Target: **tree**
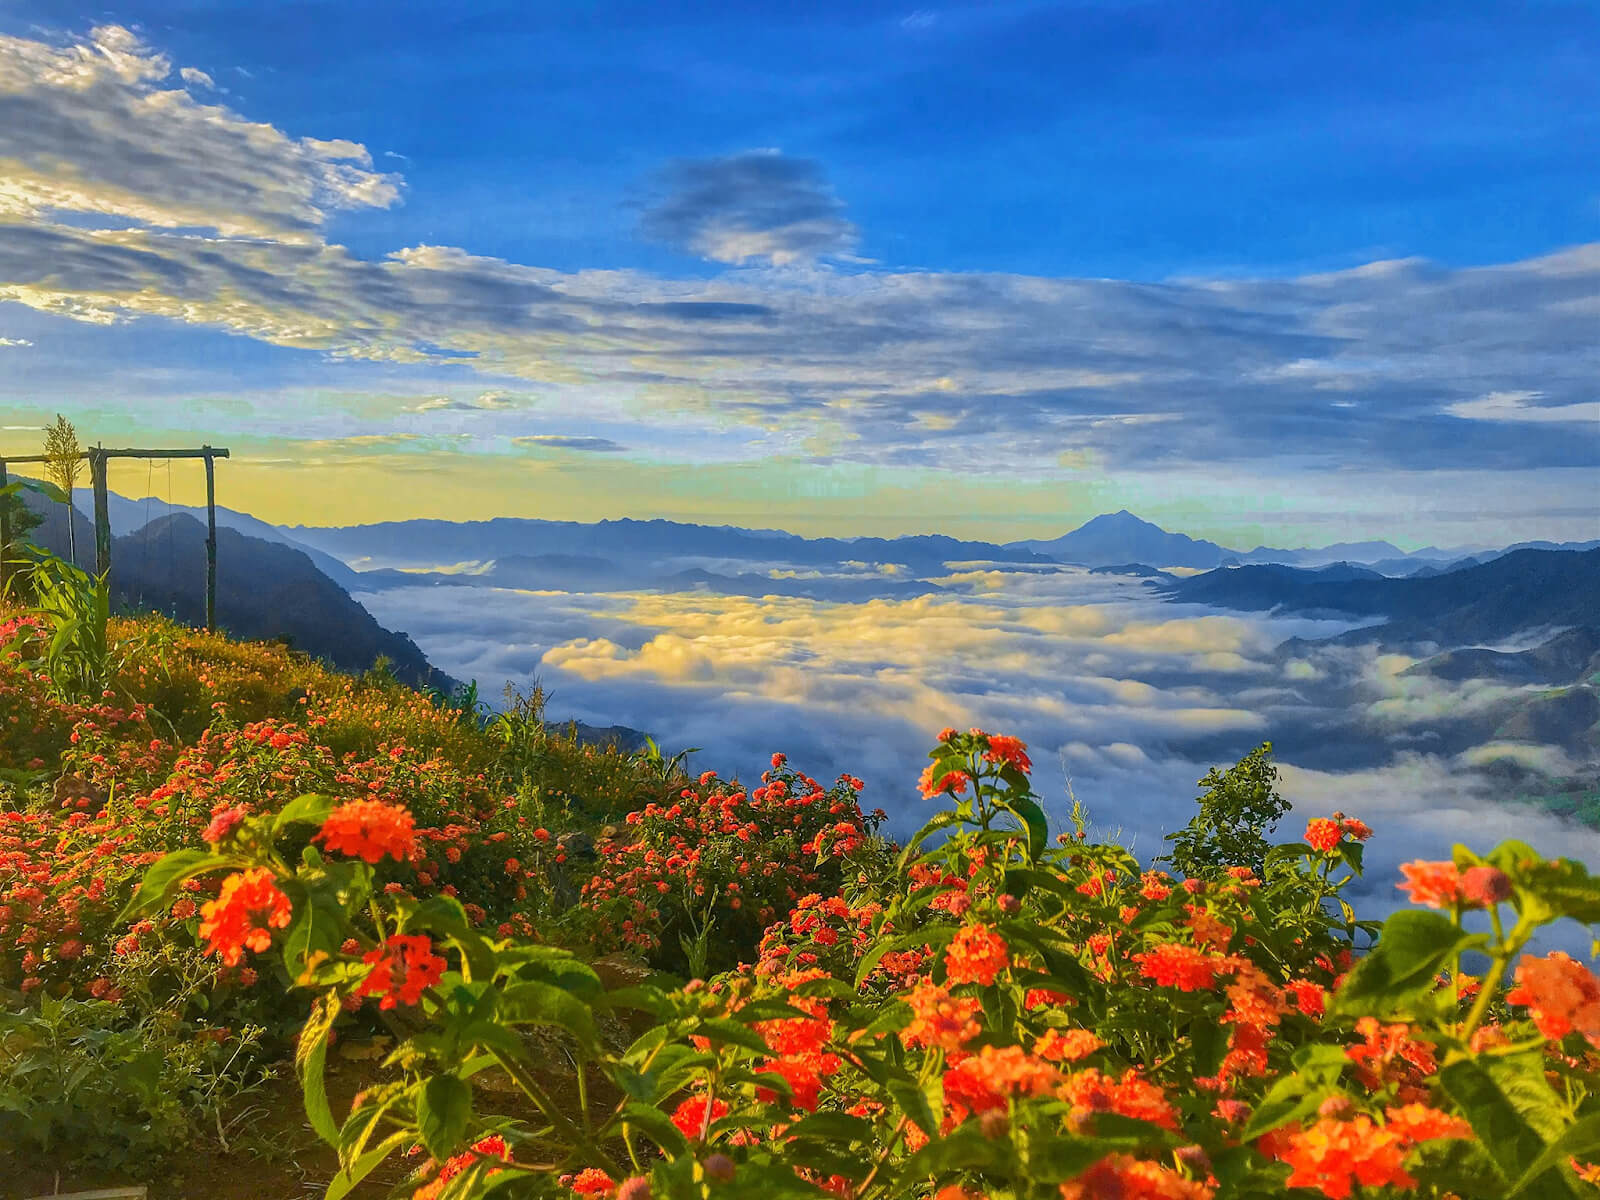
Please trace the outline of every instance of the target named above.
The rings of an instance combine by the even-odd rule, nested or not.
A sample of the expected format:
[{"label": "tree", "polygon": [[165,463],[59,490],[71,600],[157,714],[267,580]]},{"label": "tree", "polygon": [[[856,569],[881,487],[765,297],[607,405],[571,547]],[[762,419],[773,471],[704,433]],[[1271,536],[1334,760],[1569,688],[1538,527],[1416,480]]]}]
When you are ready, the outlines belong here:
[{"label": "tree", "polygon": [[1290,806],[1275,790],[1279,771],[1271,760],[1272,744],[1267,741],[1224,772],[1215,766],[1197,785],[1210,790],[1196,799],[1201,809],[1185,828],[1167,836],[1166,840],[1174,844],[1172,852],[1161,859],[1186,876],[1209,874],[1230,866],[1250,866],[1258,875],[1264,874],[1266,853],[1271,846],[1265,837]]},{"label": "tree", "polygon": [[76,516],[73,504],[73,490],[82,470],[82,449],[74,426],[62,415],[58,413],[53,424],[45,428],[44,453],[47,457],[45,468],[46,478],[63,492],[66,498],[69,554],[69,560],[76,565]]}]

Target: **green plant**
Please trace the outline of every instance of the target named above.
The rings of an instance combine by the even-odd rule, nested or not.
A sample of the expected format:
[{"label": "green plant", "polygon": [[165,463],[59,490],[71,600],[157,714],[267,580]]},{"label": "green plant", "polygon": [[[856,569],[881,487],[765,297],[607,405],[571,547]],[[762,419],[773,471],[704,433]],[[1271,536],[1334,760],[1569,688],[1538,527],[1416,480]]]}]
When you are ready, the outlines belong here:
[{"label": "green plant", "polygon": [[70,563],[76,566],[76,514],[73,504],[73,494],[76,482],[81,475],[83,452],[74,426],[62,414],[57,414],[54,422],[45,429],[44,452],[46,456],[45,471],[47,478],[63,495],[66,511]]},{"label": "green plant", "polygon": [[1270,845],[1265,835],[1275,830],[1277,822],[1291,806],[1276,792],[1277,769],[1272,760],[1272,744],[1267,741],[1226,771],[1214,767],[1197,785],[1209,790],[1197,800],[1199,811],[1186,827],[1166,837],[1174,846],[1168,855],[1155,861],[1168,862],[1185,877],[1234,866],[1248,867],[1261,874]]},{"label": "green plant", "polygon": [[44,993],[36,1007],[0,1012],[0,1144],[19,1156],[58,1154],[70,1148],[73,1160],[115,1166],[142,1164],[188,1147],[199,1134],[214,1132],[225,1147],[229,1129],[238,1126],[238,1102],[257,1088],[265,1077],[251,1065],[262,1035],[259,1027],[247,1027],[236,1034],[226,1029],[193,1025],[168,1008],[131,1019],[127,1006],[104,1000],[59,999]]},{"label": "green plant", "polygon": [[109,634],[110,592],[107,574],[94,575],[48,552],[35,549],[30,579],[36,602],[35,613],[50,620],[51,634],[45,649],[45,661],[53,692],[64,698],[81,700],[100,699],[110,684],[115,666]]},{"label": "green plant", "polygon": [[652,737],[646,736],[646,748],[635,753],[632,760],[647,768],[654,777],[663,782],[668,782],[687,774],[684,764],[691,754],[700,752],[701,748],[693,747],[682,750],[670,758],[666,757]]}]

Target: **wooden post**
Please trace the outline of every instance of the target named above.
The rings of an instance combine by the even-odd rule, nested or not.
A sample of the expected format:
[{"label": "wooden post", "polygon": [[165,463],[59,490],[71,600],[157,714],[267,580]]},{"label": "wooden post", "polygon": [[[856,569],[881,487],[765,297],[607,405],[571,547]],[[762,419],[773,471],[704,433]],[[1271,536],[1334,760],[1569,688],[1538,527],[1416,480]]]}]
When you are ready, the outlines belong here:
[{"label": "wooden post", "polygon": [[[104,575],[110,572],[112,541],[109,513],[107,474],[107,457],[101,447],[88,451],[94,496],[96,556],[96,575]],[[68,520],[75,520],[75,514],[69,507]]]},{"label": "wooden post", "polygon": [[206,452],[204,459],[207,494],[208,535],[206,544],[207,556],[206,601],[206,622],[208,631],[215,631],[216,625],[215,611],[216,593],[216,521],[214,459],[209,445],[202,447]]},{"label": "wooden post", "polygon": [[[8,593],[10,576],[11,529],[11,503],[9,497],[0,497],[0,598]],[[4,459],[0,459],[0,490],[8,484],[7,464]]]}]

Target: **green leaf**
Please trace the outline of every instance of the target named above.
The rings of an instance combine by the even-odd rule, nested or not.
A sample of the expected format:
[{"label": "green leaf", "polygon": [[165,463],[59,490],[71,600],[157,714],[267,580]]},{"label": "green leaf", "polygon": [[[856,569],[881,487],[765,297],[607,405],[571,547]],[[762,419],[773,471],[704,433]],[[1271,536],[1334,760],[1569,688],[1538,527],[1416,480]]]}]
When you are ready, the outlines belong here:
[{"label": "green leaf", "polygon": [[499,1010],[501,1019],[508,1024],[541,1024],[557,1026],[572,1034],[586,1051],[594,1048],[596,1036],[591,1012],[588,1006],[572,994],[548,983],[530,980],[517,983],[506,989],[500,996]]},{"label": "green leaf", "polygon": [[815,1139],[846,1144],[867,1140],[873,1136],[873,1124],[867,1120],[840,1112],[816,1112],[802,1119],[789,1127],[784,1134],[785,1138]]},{"label": "green leaf", "polygon": [[330,1182],[324,1194],[323,1200],[341,1200],[364,1181],[371,1172],[393,1152],[408,1137],[403,1132],[391,1136],[372,1149],[362,1154],[352,1163],[342,1169]]},{"label": "green leaf", "polygon": [[1566,1111],[1544,1077],[1542,1052],[1476,1060],[1462,1059],[1445,1067],[1438,1073],[1441,1085],[1473,1128],[1477,1138],[1507,1179],[1517,1180],[1520,1188],[1536,1182],[1541,1200],[1574,1195],[1560,1171],[1546,1169],[1527,1178],[1546,1150],[1547,1144],[1560,1138],[1566,1126]]},{"label": "green leaf", "polygon": [[328,1038],[341,1007],[337,992],[330,992],[314,1005],[311,1013],[301,1030],[296,1046],[296,1069],[301,1081],[304,1107],[313,1129],[323,1140],[336,1147],[339,1143],[340,1130],[334,1120],[327,1096],[324,1075]]},{"label": "green leaf", "polygon": [[195,848],[170,852],[148,868],[137,891],[115,920],[115,924],[123,924],[162,906],[167,898],[184,880],[224,866],[235,865],[238,860]]},{"label": "green leaf", "polygon": [[275,814],[272,825],[272,834],[276,836],[292,824],[322,824],[335,807],[335,801],[329,797],[317,794],[305,794],[291,801]]},{"label": "green leaf", "polygon": [[763,1037],[747,1025],[724,1018],[709,1018],[702,1021],[694,1032],[708,1038],[714,1043],[730,1044],[749,1049],[763,1056],[772,1053]]},{"label": "green leaf", "polygon": [[1334,998],[1331,1009],[1346,1015],[1385,1015],[1396,1011],[1430,992],[1441,969],[1458,952],[1487,945],[1487,937],[1456,928],[1450,920],[1436,913],[1414,910],[1400,910],[1389,917],[1382,926],[1377,945],[1352,969]]},{"label": "green leaf", "polygon": [[[928,1095],[926,1090],[910,1079],[890,1078],[885,1086],[888,1093],[905,1114],[929,1137],[938,1137],[939,1121],[935,1114],[935,1105]],[[942,1104],[942,1094],[938,1099],[940,1108]]]},{"label": "green leaf", "polygon": [[470,1084],[453,1074],[434,1075],[425,1082],[418,1100],[417,1111],[418,1126],[424,1146],[435,1159],[442,1161],[449,1157],[462,1140],[471,1116],[472,1096]]},{"label": "green leaf", "polygon": [[1570,1157],[1586,1160],[1594,1156],[1600,1149],[1600,1113],[1594,1113],[1574,1123],[1558,1138],[1548,1145],[1515,1183],[1510,1194],[1514,1196],[1524,1192],[1547,1171],[1561,1166]]},{"label": "green leaf", "polygon": [[1030,861],[1037,862],[1048,848],[1049,831],[1047,818],[1038,803],[1026,795],[1012,793],[1001,805],[1019,818],[1028,834],[1028,855]]},{"label": "green leaf", "polygon": [[629,1128],[640,1130],[670,1156],[682,1155],[687,1149],[688,1141],[667,1114],[649,1104],[630,1101],[622,1108],[621,1119]]}]

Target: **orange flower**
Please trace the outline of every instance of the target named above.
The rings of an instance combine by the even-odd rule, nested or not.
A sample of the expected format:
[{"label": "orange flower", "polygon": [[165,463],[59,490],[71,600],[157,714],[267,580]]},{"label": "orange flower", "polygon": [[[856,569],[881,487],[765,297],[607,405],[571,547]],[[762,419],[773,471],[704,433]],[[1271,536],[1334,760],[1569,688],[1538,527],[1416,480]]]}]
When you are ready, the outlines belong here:
[{"label": "orange flower", "polygon": [[1305,841],[1314,849],[1323,853],[1329,853],[1336,849],[1342,840],[1343,830],[1339,822],[1326,818],[1313,818],[1306,824]]},{"label": "orange flower", "polygon": [[1274,1155],[1294,1168],[1286,1184],[1291,1188],[1313,1188],[1332,1200],[1347,1198],[1356,1182],[1365,1187],[1414,1187],[1417,1181],[1402,1169],[1409,1144],[1399,1131],[1378,1126],[1364,1114],[1347,1121],[1324,1117],[1309,1129],[1289,1135],[1284,1146],[1273,1146]]},{"label": "orange flower", "polygon": [[1142,975],[1165,987],[1175,987],[1183,991],[1205,990],[1212,986],[1223,960],[1193,947],[1177,943],[1162,943],[1151,950],[1130,956],[1139,963]]},{"label": "orange flower", "polygon": [[1345,834],[1358,841],[1365,841],[1373,837],[1373,831],[1369,825],[1359,819],[1351,817],[1346,817],[1340,823],[1341,828]]},{"label": "orange flower", "polygon": [[[509,1162],[511,1154],[506,1142],[500,1135],[490,1135],[474,1143],[469,1150],[446,1161],[433,1181],[413,1193],[412,1200],[434,1200],[441,1195],[450,1181],[480,1159],[496,1159]],[[489,1169],[482,1178],[502,1173],[497,1169]]]},{"label": "orange flower", "polygon": [[223,882],[218,897],[202,905],[200,935],[207,940],[206,953],[219,953],[225,966],[236,966],[246,948],[258,952],[266,950],[271,944],[270,929],[287,927],[291,918],[291,905],[286,895],[276,887],[274,874],[266,868],[255,868],[229,875]]},{"label": "orange flower", "polygon": [[973,997],[953,998],[944,987],[928,982],[922,982],[905,997],[914,1014],[911,1022],[901,1033],[901,1039],[909,1047],[937,1047],[947,1052],[959,1050],[982,1031],[976,1017],[981,1011],[981,1003]]},{"label": "orange flower", "polygon": [[985,926],[976,924],[962,926],[946,949],[945,960],[947,981],[952,984],[971,982],[986,985],[992,984],[997,974],[1009,965],[1009,948],[1002,937]]},{"label": "orange flower", "polygon": [[1575,1030],[1595,1045],[1600,1046],[1600,981],[1592,971],[1563,952],[1555,951],[1541,959],[1525,955],[1516,968],[1515,987],[1505,995],[1508,1002],[1529,1007],[1532,1020],[1546,1039],[1559,1040]]},{"label": "orange flower", "polygon": [[1026,744],[1017,738],[1001,735],[989,735],[989,745],[983,756],[986,761],[997,764],[1007,763],[1026,773],[1031,771],[1031,761],[1026,751]]},{"label": "orange flower", "polygon": [[379,1009],[392,1009],[398,1004],[415,1005],[426,988],[438,982],[447,964],[445,959],[432,953],[432,942],[426,935],[396,935],[364,955],[363,961],[374,967],[357,988],[357,996],[380,995]]},{"label": "orange flower", "polygon": [[399,861],[406,861],[415,846],[414,819],[407,809],[374,800],[354,800],[341,805],[330,813],[314,840],[322,843],[325,849],[360,858],[373,865],[387,854]]},{"label": "orange flower", "polygon": [[1034,1048],[1034,1053],[1053,1062],[1074,1062],[1086,1057],[1102,1047],[1103,1043],[1097,1035],[1086,1029],[1073,1029],[1065,1031],[1050,1029],[1039,1039]]},{"label": "orange flower", "polygon": [[1413,1143],[1438,1139],[1467,1139],[1473,1137],[1472,1127],[1467,1121],[1421,1103],[1412,1103],[1402,1106],[1389,1107],[1386,1111],[1386,1128]]},{"label": "orange flower", "polygon": [[934,774],[936,764],[930,764],[924,770],[919,781],[919,789],[924,797],[932,798],[946,792],[957,795],[965,792],[969,782],[969,777],[965,772],[959,771],[946,772],[935,779]]},{"label": "orange flower", "polygon": [[705,1096],[693,1096],[678,1104],[671,1117],[672,1123],[689,1139],[700,1140],[713,1122],[729,1113],[729,1104],[719,1099],[708,1102]]},{"label": "orange flower", "polygon": [[1186,1179],[1170,1169],[1159,1164],[1136,1159],[1126,1154],[1114,1154],[1102,1159],[1075,1179],[1059,1186],[1062,1200],[1210,1200],[1214,1195],[1212,1188],[1201,1182]]},{"label": "orange flower", "polygon": [[1010,1097],[1044,1096],[1060,1081],[1060,1074],[1051,1064],[1029,1054],[1019,1046],[996,1047],[984,1046],[978,1053],[964,1059],[944,1075],[944,1094],[948,1103],[968,1112],[981,1113],[1005,1107]]},{"label": "orange flower", "polygon": [[1153,1123],[1172,1130],[1177,1128],[1176,1113],[1160,1086],[1143,1079],[1136,1068],[1130,1068],[1118,1080],[1092,1067],[1068,1076],[1058,1091],[1059,1097],[1072,1105],[1075,1115],[1109,1111],[1120,1115]]},{"label": "orange flower", "polygon": [[1408,893],[1412,902],[1434,908],[1448,908],[1464,899],[1460,872],[1452,861],[1416,861],[1400,865],[1407,881],[1396,886]]}]

